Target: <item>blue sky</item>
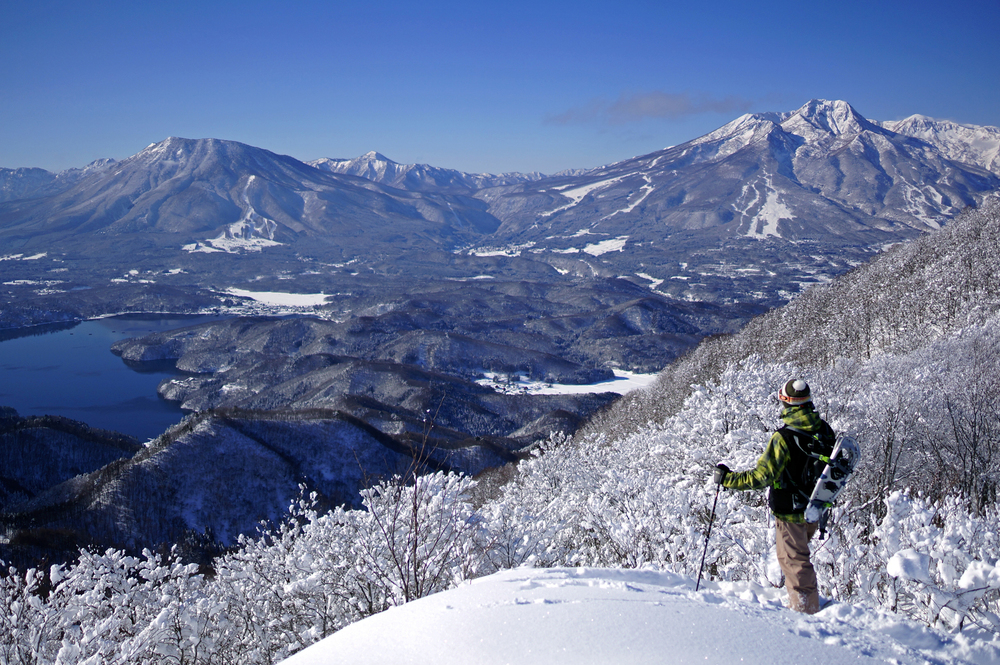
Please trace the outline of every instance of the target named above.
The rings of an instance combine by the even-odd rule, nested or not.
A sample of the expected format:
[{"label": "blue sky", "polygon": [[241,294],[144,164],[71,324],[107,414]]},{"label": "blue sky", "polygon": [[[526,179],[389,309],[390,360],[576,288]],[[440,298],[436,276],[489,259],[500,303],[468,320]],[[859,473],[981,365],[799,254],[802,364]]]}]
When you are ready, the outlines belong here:
[{"label": "blue sky", "polygon": [[1000,4],[997,0],[804,2],[703,0],[699,2],[578,1],[352,2],[107,1],[5,0],[0,29],[0,167],[36,166],[52,170],[81,166],[99,157],[125,158],[168,136],[232,139],[306,160],[322,157],[353,157],[375,149],[402,163],[425,163],[472,172],[541,171],[594,167],[689,140],[714,129],[745,112],[794,110],[812,98],[843,99],[871,119],[894,120],[916,113],[968,123],[1000,126]]}]

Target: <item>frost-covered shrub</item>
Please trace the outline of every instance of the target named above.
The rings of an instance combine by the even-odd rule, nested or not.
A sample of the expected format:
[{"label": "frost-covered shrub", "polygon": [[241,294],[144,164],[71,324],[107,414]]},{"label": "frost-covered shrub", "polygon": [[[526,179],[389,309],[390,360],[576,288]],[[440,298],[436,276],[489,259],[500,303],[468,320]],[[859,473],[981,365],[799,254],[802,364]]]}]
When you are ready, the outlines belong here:
[{"label": "frost-covered shrub", "polygon": [[348,550],[354,534],[347,511],[338,509],[321,516],[316,512],[314,495],[293,503],[288,519],[275,529],[267,531],[258,538],[241,537],[239,549],[216,560],[214,577],[209,588],[211,596],[223,604],[218,627],[221,642],[225,643],[224,655],[217,656],[222,662],[245,663],[270,663],[278,661],[360,618],[344,588],[344,578],[351,565]]},{"label": "frost-covered shrub", "polygon": [[100,555],[83,551],[77,564],[45,570],[7,571],[0,582],[0,665],[19,663],[274,663],[373,612],[448,588],[479,571],[486,547],[482,522],[476,518],[467,497],[474,481],[466,477],[438,473],[406,482],[396,477],[365,492],[366,511],[338,509],[319,515],[313,495],[295,502],[286,521],[256,538],[243,537],[236,550],[216,560],[211,580],[199,575],[196,566],[146,552],[139,558],[112,549]]},{"label": "frost-covered shrub", "polygon": [[1000,553],[1000,514],[995,506],[980,516],[971,515],[961,502],[953,498],[936,502],[895,492],[886,499],[886,515],[872,531],[869,556],[884,567],[870,570],[865,581],[874,597],[890,608],[931,624],[941,624],[956,630],[969,623],[1000,632],[1000,571],[996,567]]},{"label": "frost-covered shrub", "polygon": [[47,583],[43,572],[33,568],[22,574],[14,569],[8,569],[0,578],[0,636],[0,665],[29,664],[43,662],[43,650],[51,651],[49,644],[58,634],[57,619],[41,597],[43,583]]},{"label": "frost-covered shrub", "polygon": [[[790,371],[786,366],[769,367],[754,359],[726,371],[722,383],[699,388],[687,401],[683,410],[664,424],[616,441],[604,434],[565,445],[520,465],[518,475],[501,496],[482,510],[493,535],[502,532],[501,562],[543,565],[661,566],[696,575],[707,528],[714,486],[710,482],[712,465],[726,456],[735,464],[750,464],[759,454],[778,413],[771,399],[773,379]],[[768,514],[758,495],[727,492],[720,500],[715,524],[719,529],[709,559],[715,575],[731,577],[743,574],[766,578]]]},{"label": "frost-covered shrub", "polygon": [[483,556],[480,531],[467,498],[473,480],[459,475],[436,473],[405,483],[400,476],[379,484],[363,493],[366,510],[336,510],[318,515],[311,497],[294,504],[289,521],[258,539],[242,538],[240,549],[218,561],[211,594],[225,603],[227,658],[236,663],[273,663],[357,620],[387,608],[447,588],[475,573]]},{"label": "frost-covered shrub", "polygon": [[127,662],[188,662],[191,655],[198,652],[211,623],[207,618],[200,623],[201,634],[197,634],[195,614],[208,608],[184,602],[190,599],[202,600],[203,579],[196,574],[196,566],[177,563],[145,551],[141,557],[129,556],[116,549],[101,554],[82,551],[78,563],[70,567],[52,566],[47,572],[31,568],[24,575],[12,570],[0,581],[0,602],[8,610],[0,620],[0,663],[105,663],[119,658]]},{"label": "frost-covered shrub", "polygon": [[479,524],[474,518],[469,496],[473,482],[470,478],[453,474],[435,473],[416,478],[411,485],[396,477],[361,493],[366,510],[351,512],[353,533],[350,554],[355,562],[349,583],[360,589],[378,589],[378,595],[365,597],[364,613],[371,613],[446,589],[478,572],[482,544]]}]

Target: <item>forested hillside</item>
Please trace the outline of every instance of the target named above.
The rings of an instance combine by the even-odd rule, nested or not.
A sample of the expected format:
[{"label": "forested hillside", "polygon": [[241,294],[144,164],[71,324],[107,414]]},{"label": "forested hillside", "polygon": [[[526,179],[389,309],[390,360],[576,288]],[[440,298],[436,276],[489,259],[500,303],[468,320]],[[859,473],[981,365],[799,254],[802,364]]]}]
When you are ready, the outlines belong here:
[{"label": "forested hillside", "polygon": [[665,370],[653,389],[619,401],[600,418],[592,420],[584,436],[602,431],[633,432],[650,421],[660,421],[676,412],[690,393],[690,386],[718,378],[726,367],[752,356],[767,362],[792,362],[804,368],[825,368],[846,362],[863,363],[880,356],[906,354],[971,325],[985,325],[1000,309],[1000,199],[994,198],[979,208],[971,208],[944,229],[891,249],[876,259],[829,283],[811,288],[785,306],[752,320],[739,334],[709,339]]},{"label": "forested hillside", "polygon": [[[7,573],[0,585],[0,636],[0,662],[81,661],[273,663],[358,619],[481,575],[518,565],[635,567],[651,566],[694,577],[699,567],[715,491],[711,469],[719,460],[739,469],[753,464],[779,417],[774,391],[791,376],[803,376],[811,383],[818,407],[836,429],[856,436],[863,448],[863,462],[837,508],[829,537],[812,545],[822,594],[843,603],[863,603],[957,632],[963,640],[995,639],[1000,630],[1000,520],[995,491],[1000,470],[1000,278],[1000,204],[990,201],[922,240],[893,249],[869,264],[754,321],[739,335],[711,340],[669,368],[649,392],[617,403],[570,441],[555,435],[528,460],[476,480],[442,473],[386,481],[362,493],[365,510],[319,511],[308,495],[295,505],[286,524],[255,539],[244,539],[204,570],[184,564],[176,552],[130,557],[121,552],[83,553],[79,564]],[[709,580],[739,583],[745,601],[757,603],[757,590],[782,584],[772,559],[773,525],[762,492],[724,493],[720,496],[704,570]]]},{"label": "forested hillside", "polygon": [[135,454],[141,447],[137,441],[123,434],[91,428],[80,422],[56,416],[39,416],[23,418],[12,408],[0,406],[0,514],[16,503],[33,497],[50,487],[83,473],[89,473],[118,459]]}]

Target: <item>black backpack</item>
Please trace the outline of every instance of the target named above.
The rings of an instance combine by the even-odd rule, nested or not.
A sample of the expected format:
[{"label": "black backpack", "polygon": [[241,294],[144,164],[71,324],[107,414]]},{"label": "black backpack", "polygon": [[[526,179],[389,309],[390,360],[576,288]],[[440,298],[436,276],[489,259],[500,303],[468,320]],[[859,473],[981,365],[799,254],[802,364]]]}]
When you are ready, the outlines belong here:
[{"label": "black backpack", "polygon": [[808,504],[810,496],[819,478],[827,464],[836,443],[836,434],[824,420],[820,429],[814,433],[803,432],[786,425],[777,431],[785,441],[790,453],[790,458],[781,475],[769,492],[769,504],[773,512],[780,515],[804,512]]}]

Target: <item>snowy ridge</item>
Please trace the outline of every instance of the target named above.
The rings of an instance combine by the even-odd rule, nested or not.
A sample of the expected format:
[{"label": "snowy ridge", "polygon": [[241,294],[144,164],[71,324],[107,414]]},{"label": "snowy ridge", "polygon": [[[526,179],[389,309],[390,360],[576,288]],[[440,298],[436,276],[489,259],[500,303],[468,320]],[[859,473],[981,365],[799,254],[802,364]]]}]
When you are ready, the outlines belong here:
[{"label": "snowy ridge", "polygon": [[749,583],[703,583],[703,590],[695,593],[693,579],[665,572],[592,568],[519,569],[504,571],[392,609],[352,625],[284,661],[285,665],[324,665],[342,662],[357,665],[414,662],[457,665],[596,663],[756,663],[764,665],[891,663],[898,665],[989,663],[1000,661],[998,646],[928,628],[897,616],[858,606],[833,604],[810,618],[783,608],[777,591]]},{"label": "snowy ridge", "polygon": [[938,120],[921,115],[913,115],[903,120],[881,123],[883,127],[893,132],[919,139],[937,147],[950,159],[961,162],[972,163],[994,173],[1000,173],[1000,128],[988,126],[979,126],[956,123],[945,120]]},{"label": "snowy ridge", "polygon": [[725,156],[732,153],[745,146],[755,137],[759,129],[763,126],[780,124],[789,114],[767,113],[759,113],[755,114],[745,114],[710,133],[684,144],[686,146],[697,146],[715,143],[725,143],[727,147],[720,150],[719,156]]},{"label": "snowy ridge", "polygon": [[[484,212],[481,204],[443,191],[430,194],[392,189],[368,180],[325,172],[290,157],[233,141],[170,137],[120,162],[97,164],[67,189],[44,174],[32,173],[29,183],[0,174],[0,235],[14,233],[35,237],[38,245],[61,223],[71,230],[74,250],[98,235],[158,233],[157,239],[167,241],[163,251],[211,252],[256,252],[279,244],[307,243],[310,251],[332,251],[338,259],[372,251],[380,243],[392,245],[415,235],[451,250],[495,229],[498,221]],[[32,196],[17,206],[3,205],[3,198]],[[363,240],[356,230],[366,228]]]},{"label": "snowy ridge", "polygon": [[631,235],[634,248],[655,246],[666,235],[690,232],[729,238],[812,240],[842,243],[854,247],[890,244],[937,228],[967,206],[980,204],[989,193],[1000,188],[1000,129],[959,125],[916,117],[893,124],[867,120],[847,102],[816,99],[791,112],[747,114],[706,135],[680,145],[594,169],[579,177],[553,177],[480,196],[509,231],[523,241],[537,241],[540,249],[565,252],[565,244],[557,241],[577,229],[588,228],[608,236]]},{"label": "snowy ridge", "polygon": [[779,123],[785,132],[799,136],[808,141],[822,140],[828,137],[852,137],[862,132],[874,130],[876,126],[862,117],[846,101],[812,100]]},{"label": "snowy ridge", "polygon": [[0,202],[41,197],[65,191],[87,176],[97,175],[110,169],[117,163],[115,159],[106,158],[96,160],[82,168],[73,168],[54,173],[38,168],[18,168],[12,169],[0,168]]},{"label": "snowy ridge", "polygon": [[544,176],[539,173],[505,173],[497,175],[485,173],[474,174],[422,164],[400,164],[375,151],[370,151],[361,156],[353,159],[343,159],[321,158],[307,163],[312,166],[323,171],[361,177],[371,181],[397,188],[415,191],[427,191],[442,190],[446,191],[463,190],[472,191],[485,188],[515,184],[537,180]]}]

